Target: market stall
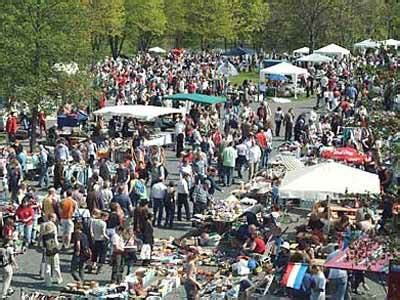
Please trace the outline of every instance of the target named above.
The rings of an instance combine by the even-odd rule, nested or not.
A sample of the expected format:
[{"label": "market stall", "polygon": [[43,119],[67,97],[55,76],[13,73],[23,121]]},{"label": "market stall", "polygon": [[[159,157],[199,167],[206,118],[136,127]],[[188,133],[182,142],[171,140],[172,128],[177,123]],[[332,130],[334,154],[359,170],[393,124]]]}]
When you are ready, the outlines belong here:
[{"label": "market stall", "polygon": [[347,147],[338,147],[340,148],[326,149],[321,152],[321,157],[327,159],[331,159],[337,161],[342,161],[353,164],[358,165],[362,165],[366,162],[371,160],[371,158],[367,155],[360,152],[353,148]]},{"label": "market stall", "polygon": [[82,111],[78,111],[78,112],[66,115],[67,114],[61,114],[57,116],[57,122],[58,128],[69,127],[77,127],[81,125],[88,120],[88,115]]},{"label": "market stall", "polygon": [[303,76],[308,76],[308,72],[306,69],[300,68],[289,63],[285,62],[282,62],[278,64],[261,70],[260,73],[260,81],[265,81],[267,76],[270,75],[284,75],[291,76],[294,86],[294,91],[295,99],[297,96],[297,85],[298,77]]},{"label": "market stall", "polygon": [[295,198],[313,202],[316,200],[324,199],[328,196],[335,198],[339,195],[348,193],[353,194],[380,194],[380,186],[379,177],[375,174],[370,173],[335,162],[326,162],[288,172],[285,176],[279,189],[281,198]]},{"label": "market stall", "polygon": [[332,60],[333,59],[327,56],[315,53],[309,55],[301,57],[302,58],[297,59],[297,62],[307,62],[316,64],[327,63],[331,62]]},{"label": "market stall", "polygon": [[342,47],[335,44],[330,44],[326,46],[318,49],[314,51],[315,54],[319,54],[332,57],[341,58],[344,56],[346,56],[350,55],[350,51],[347,49]]},{"label": "market stall", "polygon": [[372,238],[365,236],[351,242],[348,248],[340,251],[336,256],[329,260],[324,265],[325,267],[339,269],[357,271],[364,271],[381,273],[388,271],[389,261],[394,257],[387,250],[385,244],[387,243],[381,238]]},{"label": "market stall", "polygon": [[226,102],[226,98],[222,97],[210,96],[202,94],[197,94],[193,93],[195,94],[177,94],[164,96],[164,99],[167,99],[175,101],[187,101],[195,103],[204,104],[208,104],[210,105],[215,104],[222,103]]},{"label": "market stall", "polygon": [[310,51],[309,47],[301,47],[303,48],[299,48],[293,51],[293,55],[296,56],[308,55],[310,52]]},{"label": "market stall", "polygon": [[182,114],[181,110],[173,108],[159,106],[143,105],[122,105],[120,106],[108,106],[101,109],[93,112],[94,116],[101,116],[109,118],[115,116],[125,117],[129,117],[137,119],[143,121],[152,121],[157,118],[163,116],[177,114]]}]

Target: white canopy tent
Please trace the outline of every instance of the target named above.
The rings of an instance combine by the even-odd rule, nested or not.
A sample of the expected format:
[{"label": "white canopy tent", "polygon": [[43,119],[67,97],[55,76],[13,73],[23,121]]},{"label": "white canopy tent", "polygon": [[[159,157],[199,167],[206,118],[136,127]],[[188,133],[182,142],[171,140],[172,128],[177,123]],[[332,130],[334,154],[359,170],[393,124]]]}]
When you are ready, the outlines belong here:
[{"label": "white canopy tent", "polygon": [[130,117],[145,121],[151,121],[158,117],[166,115],[175,114],[182,114],[182,110],[173,108],[156,106],[146,105],[122,105],[118,106],[108,106],[101,109],[93,112],[94,115],[99,116],[103,116],[108,117],[117,116]]},{"label": "white canopy tent", "polygon": [[238,76],[239,74],[239,73],[236,69],[233,64],[232,65],[229,61],[225,61],[227,62],[223,62],[218,68],[217,71],[218,73],[223,75],[227,77],[234,76]]},{"label": "white canopy tent", "polygon": [[400,42],[399,40],[389,39],[387,40],[381,41],[382,44],[386,46],[396,47],[394,48],[398,49],[396,48],[400,47]]},{"label": "white canopy tent", "polygon": [[320,63],[327,63],[332,61],[332,59],[330,57],[315,53],[309,55],[301,57],[296,61],[303,62],[307,62],[319,64]]},{"label": "white canopy tent", "polygon": [[161,54],[166,53],[166,50],[163,49],[159,47],[155,47],[151,48],[147,51],[151,53],[156,53]]},{"label": "white canopy tent", "polygon": [[286,62],[282,62],[280,63],[272,66],[261,70],[260,73],[260,81],[264,81],[265,80],[267,75],[282,75],[291,76],[294,84],[295,86],[295,98],[297,98],[296,92],[297,82],[298,76],[308,76],[308,71],[305,69],[298,67]]},{"label": "white canopy tent", "polygon": [[380,184],[379,177],[375,174],[367,172],[335,162],[327,162],[308,167],[302,168],[291,171],[286,174],[279,189],[281,198],[293,198],[307,200],[323,200],[327,196],[334,197],[340,194],[350,193],[357,194],[376,194],[380,193]]},{"label": "white canopy tent", "polygon": [[354,48],[365,49],[372,49],[379,48],[381,46],[381,42],[372,40],[373,39],[367,39],[362,41],[358,43],[356,43],[354,44]]},{"label": "white canopy tent", "polygon": [[297,49],[293,51],[293,55],[295,56],[298,55],[302,56],[300,55],[308,55],[310,53],[310,49],[307,47],[304,47]]},{"label": "white canopy tent", "polygon": [[332,56],[341,58],[342,57],[348,55],[350,55],[350,51],[347,49],[342,47],[335,44],[330,44],[326,46],[321,48],[314,51],[314,53],[328,56]]}]

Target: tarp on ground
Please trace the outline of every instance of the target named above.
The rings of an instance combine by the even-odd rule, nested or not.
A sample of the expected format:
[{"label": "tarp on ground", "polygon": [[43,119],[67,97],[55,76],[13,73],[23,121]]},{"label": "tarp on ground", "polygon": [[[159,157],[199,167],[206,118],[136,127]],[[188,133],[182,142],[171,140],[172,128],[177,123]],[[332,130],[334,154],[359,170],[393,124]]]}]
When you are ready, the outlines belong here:
[{"label": "tarp on ground", "polygon": [[251,49],[240,47],[236,47],[229,50],[229,51],[224,53],[223,56],[237,56],[250,55],[254,55],[255,53],[255,51]]},{"label": "tarp on ground", "polygon": [[314,53],[320,54],[328,56],[336,56],[340,57],[345,56],[350,54],[350,51],[347,49],[343,47],[339,46],[335,44],[330,44],[326,46],[321,48],[314,51]]},{"label": "tarp on ground", "polygon": [[350,193],[351,194],[376,194],[380,193],[380,184],[379,177],[375,174],[367,172],[335,162],[327,162],[303,168],[288,172],[285,176],[279,189],[281,198],[291,198],[316,201],[325,199],[327,195],[334,197],[340,194]]},{"label": "tarp on ground", "polygon": [[332,58],[328,57],[327,56],[315,53],[305,56],[302,57],[297,60],[297,61],[302,62],[321,63],[327,63],[332,61]]},{"label": "tarp on ground", "polygon": [[101,116],[109,117],[116,116],[130,117],[146,121],[151,121],[160,116],[168,115],[173,114],[181,114],[182,112],[181,110],[173,108],[157,106],[145,105],[122,105],[118,106],[108,106],[101,109],[93,112],[94,115]]},{"label": "tarp on ground", "polygon": [[206,104],[214,104],[226,102],[226,98],[222,97],[211,96],[200,94],[192,93],[194,94],[177,94],[165,96],[162,98],[177,101],[189,101],[197,103]]}]

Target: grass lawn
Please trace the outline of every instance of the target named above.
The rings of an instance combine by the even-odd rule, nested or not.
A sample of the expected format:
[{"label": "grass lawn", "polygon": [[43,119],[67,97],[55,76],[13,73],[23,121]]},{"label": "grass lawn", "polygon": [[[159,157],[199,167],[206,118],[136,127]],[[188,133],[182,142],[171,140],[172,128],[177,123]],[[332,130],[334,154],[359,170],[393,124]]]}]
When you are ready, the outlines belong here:
[{"label": "grass lawn", "polygon": [[238,76],[234,76],[229,78],[229,81],[233,83],[231,84],[242,84],[244,80],[251,80],[254,82],[258,83],[259,81],[259,73],[257,72],[240,72]]}]

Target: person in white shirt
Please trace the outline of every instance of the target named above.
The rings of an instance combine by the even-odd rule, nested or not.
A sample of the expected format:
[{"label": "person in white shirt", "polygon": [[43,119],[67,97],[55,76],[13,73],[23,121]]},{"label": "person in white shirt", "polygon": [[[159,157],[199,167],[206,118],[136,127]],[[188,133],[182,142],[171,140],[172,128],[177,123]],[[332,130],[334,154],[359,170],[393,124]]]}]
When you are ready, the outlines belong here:
[{"label": "person in white shirt", "polygon": [[182,221],[182,205],[185,209],[186,219],[188,222],[190,219],[190,214],[188,198],[189,198],[190,178],[190,174],[187,173],[183,173],[183,175],[177,184],[177,217],[178,221]]},{"label": "person in white shirt", "polygon": [[167,189],[167,187],[162,180],[159,182],[154,184],[152,187],[151,191],[151,195],[153,203],[153,211],[154,217],[153,222],[153,226],[159,226],[160,228],[163,215],[164,205],[164,200],[166,195]]},{"label": "person in white shirt", "polygon": [[103,264],[105,263],[107,250],[107,242],[109,238],[106,231],[107,225],[105,221],[108,219],[108,213],[104,212],[103,213],[96,209],[93,213],[93,219],[90,225],[90,231],[91,237],[94,243],[93,248],[93,255],[92,260],[95,265],[98,261],[97,274],[101,273],[100,272]]},{"label": "person in white shirt", "polygon": [[247,163],[247,159],[249,154],[249,147],[243,142],[235,146],[237,153],[238,156],[237,161],[237,166],[238,176],[241,180],[243,177],[243,170]]},{"label": "person in white shirt", "polygon": [[87,149],[88,157],[89,161],[89,165],[93,168],[93,165],[96,158],[97,149],[97,145],[91,140],[88,140]]},{"label": "person in white shirt", "polygon": [[253,141],[252,147],[249,150],[249,157],[248,161],[249,165],[249,180],[253,179],[255,175],[255,173],[257,169],[258,163],[260,162],[262,153],[260,147]]},{"label": "person in white shirt", "polygon": [[325,300],[326,290],[326,282],[327,282],[324,274],[321,270],[319,266],[313,265],[310,267],[311,271],[313,284],[311,290],[310,300]]},{"label": "person in white shirt", "polygon": [[185,133],[185,125],[182,119],[183,118],[179,118],[175,126],[176,145],[176,157],[178,157],[179,158],[181,153],[184,149]]},{"label": "person in white shirt", "polygon": [[[331,269],[330,268],[328,277],[330,284],[334,284],[334,289],[331,290],[334,291],[333,296],[332,294],[331,299],[340,300],[344,300],[346,295],[348,280],[348,275],[346,270],[336,269]],[[327,256],[327,261],[331,260],[333,258],[338,255],[339,251],[338,249],[337,249]]]}]

